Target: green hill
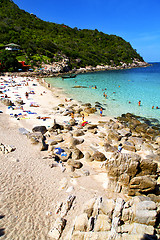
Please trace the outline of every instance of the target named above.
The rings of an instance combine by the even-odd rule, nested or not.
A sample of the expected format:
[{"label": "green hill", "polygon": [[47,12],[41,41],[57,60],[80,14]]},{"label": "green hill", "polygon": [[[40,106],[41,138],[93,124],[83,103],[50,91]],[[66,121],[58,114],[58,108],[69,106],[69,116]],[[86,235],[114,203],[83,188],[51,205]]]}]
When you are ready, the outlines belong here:
[{"label": "green hill", "polygon": [[42,61],[51,63],[57,61],[59,61],[63,58],[67,57],[71,68],[77,67],[75,68],[84,67],[90,65],[94,66],[102,64],[111,64],[119,65],[123,62],[131,64],[134,58],[143,61],[143,59],[130,44],[120,37],[115,35],[110,35],[94,30],[71,28],[67,26],[44,21],[38,18],[34,15],[21,10],[12,0],[0,0],[0,46],[10,43],[14,43],[21,46],[21,50],[19,53],[19,60],[27,59],[26,63],[32,63],[32,65],[40,65]]}]

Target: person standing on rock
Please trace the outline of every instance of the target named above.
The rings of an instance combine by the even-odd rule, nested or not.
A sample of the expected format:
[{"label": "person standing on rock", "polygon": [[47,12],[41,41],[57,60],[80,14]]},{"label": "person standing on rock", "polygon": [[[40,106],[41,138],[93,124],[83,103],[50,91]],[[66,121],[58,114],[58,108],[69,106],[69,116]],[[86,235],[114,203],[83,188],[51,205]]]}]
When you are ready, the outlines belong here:
[{"label": "person standing on rock", "polygon": [[103,111],[101,107],[100,109],[100,115],[102,118],[102,116]]},{"label": "person standing on rock", "polygon": [[120,143],[118,147],[118,152],[120,153],[122,150],[122,143]]}]

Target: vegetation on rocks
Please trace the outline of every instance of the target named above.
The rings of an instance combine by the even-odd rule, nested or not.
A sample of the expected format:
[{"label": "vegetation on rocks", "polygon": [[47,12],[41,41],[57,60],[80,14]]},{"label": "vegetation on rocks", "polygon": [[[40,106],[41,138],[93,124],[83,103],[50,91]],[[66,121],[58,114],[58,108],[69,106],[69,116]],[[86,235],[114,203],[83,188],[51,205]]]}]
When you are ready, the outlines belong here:
[{"label": "vegetation on rocks", "polygon": [[136,50],[132,48],[131,44],[120,37],[115,35],[109,35],[99,31],[97,29],[93,30],[72,28],[63,24],[58,24],[41,20],[36,16],[22,10],[11,0],[0,0],[0,31],[1,35],[0,40],[0,48],[2,49],[6,44],[13,43],[20,45],[20,51],[18,51],[18,56],[16,56],[18,60],[24,60],[33,66],[40,66],[42,62],[47,63],[51,63],[60,61],[67,58],[69,69],[84,67],[89,65],[93,66],[102,65],[120,65],[124,63],[132,63],[136,59],[143,62],[143,58],[138,54]]}]

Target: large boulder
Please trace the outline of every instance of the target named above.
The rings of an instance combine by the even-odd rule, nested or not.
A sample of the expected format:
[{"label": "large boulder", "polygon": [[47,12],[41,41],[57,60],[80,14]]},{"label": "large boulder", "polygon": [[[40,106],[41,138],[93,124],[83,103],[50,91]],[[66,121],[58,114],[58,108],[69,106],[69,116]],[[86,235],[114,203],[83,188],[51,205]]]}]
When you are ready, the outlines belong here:
[{"label": "large boulder", "polygon": [[150,193],[154,191],[155,191],[157,185],[156,180],[150,177],[146,176],[138,176],[140,177],[136,177],[132,178],[129,184],[129,190],[128,195],[132,196],[142,193],[140,194],[145,194]]},{"label": "large boulder", "polygon": [[142,159],[140,162],[140,166],[139,166],[141,170],[142,171],[138,174],[141,176],[146,175],[156,175],[157,173],[158,164],[156,162],[152,162],[154,161],[150,159]]}]

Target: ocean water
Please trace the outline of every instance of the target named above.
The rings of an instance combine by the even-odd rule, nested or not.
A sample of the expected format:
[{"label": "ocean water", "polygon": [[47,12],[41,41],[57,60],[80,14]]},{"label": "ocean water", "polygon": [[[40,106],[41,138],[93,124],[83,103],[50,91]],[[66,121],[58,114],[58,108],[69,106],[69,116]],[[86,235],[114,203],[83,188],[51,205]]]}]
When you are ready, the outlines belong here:
[{"label": "ocean water", "polygon": [[[100,102],[104,110],[103,109],[103,114],[108,116],[115,117],[120,116],[121,114],[129,112],[140,116],[150,118],[154,118],[160,120],[160,63],[153,63],[149,66],[144,68],[137,68],[124,70],[104,71],[100,72],[79,74],[76,78],[70,78],[62,80],[62,77],[55,78],[51,78],[45,79],[53,86],[58,88],[62,88],[65,93],[71,98],[75,99],[84,103],[91,103],[94,107],[96,102]],[[86,88],[73,88],[76,86],[82,86]],[[107,99],[103,95],[104,91],[107,95]],[[140,100],[141,102],[141,106],[137,105]],[[98,89],[93,89],[95,85]],[[159,109],[155,109],[158,105]],[[151,107],[154,106],[154,109]]]}]

